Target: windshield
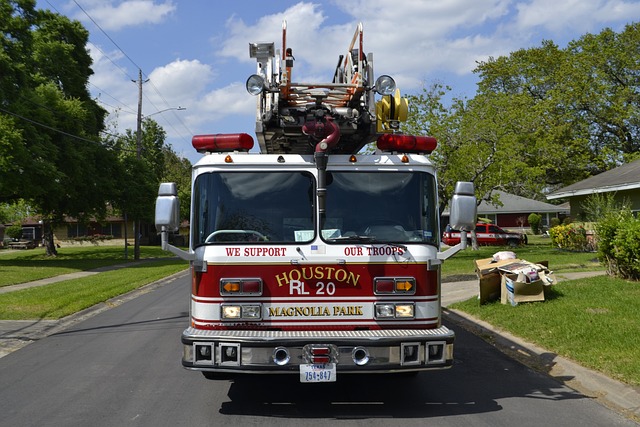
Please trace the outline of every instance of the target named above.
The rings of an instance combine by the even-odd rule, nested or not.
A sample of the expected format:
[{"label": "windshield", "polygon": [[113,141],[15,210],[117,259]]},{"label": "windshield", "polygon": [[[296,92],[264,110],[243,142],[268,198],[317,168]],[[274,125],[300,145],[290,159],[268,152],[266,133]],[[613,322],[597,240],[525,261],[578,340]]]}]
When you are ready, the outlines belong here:
[{"label": "windshield", "polygon": [[204,244],[220,242],[256,242],[308,242],[314,239],[314,216],[313,211],[314,189],[314,178],[310,173],[302,172],[215,172],[202,174],[198,176],[194,185],[194,212],[192,228],[194,247]]},{"label": "windshield", "polygon": [[326,218],[323,225],[322,237],[329,242],[354,241],[367,242],[398,243],[421,242],[438,245],[438,229],[435,180],[432,174],[417,172],[329,172],[327,176]]}]

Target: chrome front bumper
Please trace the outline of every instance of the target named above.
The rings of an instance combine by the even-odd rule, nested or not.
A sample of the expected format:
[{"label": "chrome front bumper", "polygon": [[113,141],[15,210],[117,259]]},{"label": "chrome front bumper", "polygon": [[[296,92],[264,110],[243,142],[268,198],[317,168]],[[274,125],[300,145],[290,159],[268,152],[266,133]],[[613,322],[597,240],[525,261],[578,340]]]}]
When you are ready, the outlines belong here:
[{"label": "chrome front bumper", "polygon": [[182,333],[183,352],[182,363],[185,368],[202,371],[237,373],[298,373],[301,364],[335,362],[337,372],[350,373],[417,371],[448,368],[453,363],[453,345],[456,334],[444,326],[429,330],[384,330],[336,331],[223,331],[188,328]]}]

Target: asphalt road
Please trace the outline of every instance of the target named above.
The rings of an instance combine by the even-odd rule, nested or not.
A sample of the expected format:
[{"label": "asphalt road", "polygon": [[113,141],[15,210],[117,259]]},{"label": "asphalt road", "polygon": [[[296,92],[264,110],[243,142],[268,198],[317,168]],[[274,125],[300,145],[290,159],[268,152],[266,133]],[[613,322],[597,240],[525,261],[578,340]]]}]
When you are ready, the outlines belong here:
[{"label": "asphalt road", "polygon": [[631,421],[541,373],[531,370],[503,354],[474,335],[451,325],[457,334],[454,367],[449,370],[424,373],[412,378],[385,376],[341,376],[335,384],[300,384],[295,377],[259,376],[226,381],[207,381],[201,374],[184,370],[180,364],[180,335],[188,321],[189,278],[185,277],[169,283],[45,338],[34,342],[0,359],[0,426],[178,426],[233,425],[290,426],[310,425],[425,426],[582,426],[638,426]]}]

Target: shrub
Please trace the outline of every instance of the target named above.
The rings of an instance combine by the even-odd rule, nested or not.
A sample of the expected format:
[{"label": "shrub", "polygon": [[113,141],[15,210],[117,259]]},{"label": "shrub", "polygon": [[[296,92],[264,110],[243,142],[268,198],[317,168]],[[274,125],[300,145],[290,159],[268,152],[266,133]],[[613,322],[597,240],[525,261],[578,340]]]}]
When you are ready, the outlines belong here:
[{"label": "shrub", "polygon": [[531,213],[528,217],[528,221],[532,231],[534,235],[540,234],[540,227],[542,219],[542,215],[535,213]]},{"label": "shrub", "polygon": [[22,227],[19,225],[13,225],[6,228],[5,233],[7,236],[13,239],[20,239],[22,236]]},{"label": "shrub", "polygon": [[557,226],[561,224],[560,218],[554,217],[550,219],[550,228],[556,227]]},{"label": "shrub", "polygon": [[595,228],[598,245],[598,258],[605,266],[609,274],[618,276],[625,278],[637,277],[637,272],[640,254],[637,248],[637,242],[640,238],[640,219],[635,218],[629,208],[624,207],[616,211],[612,211],[608,212],[596,223]]},{"label": "shrub", "polygon": [[563,249],[575,251],[587,251],[589,248],[586,235],[586,230],[581,224],[575,223],[561,225],[551,228],[549,231],[552,242],[560,248]]},{"label": "shrub", "polygon": [[618,275],[625,279],[640,280],[640,221],[636,217],[632,221],[622,222],[615,235],[613,242],[613,251],[618,269]]}]

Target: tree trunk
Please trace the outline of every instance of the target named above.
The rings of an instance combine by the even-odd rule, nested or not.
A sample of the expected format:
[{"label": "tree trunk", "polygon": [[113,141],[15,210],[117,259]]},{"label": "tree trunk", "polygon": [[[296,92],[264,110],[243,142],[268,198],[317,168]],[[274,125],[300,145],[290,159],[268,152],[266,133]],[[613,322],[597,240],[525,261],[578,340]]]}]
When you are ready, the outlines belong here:
[{"label": "tree trunk", "polygon": [[479,250],[479,245],[477,240],[476,231],[474,228],[470,233],[470,237],[472,242],[471,248],[472,246],[472,250],[476,251]]},{"label": "tree trunk", "polygon": [[43,221],[43,243],[45,247],[46,255],[49,256],[57,256],[57,250],[55,246],[54,241],[53,227],[49,221]]}]

